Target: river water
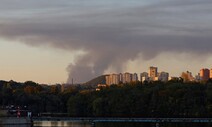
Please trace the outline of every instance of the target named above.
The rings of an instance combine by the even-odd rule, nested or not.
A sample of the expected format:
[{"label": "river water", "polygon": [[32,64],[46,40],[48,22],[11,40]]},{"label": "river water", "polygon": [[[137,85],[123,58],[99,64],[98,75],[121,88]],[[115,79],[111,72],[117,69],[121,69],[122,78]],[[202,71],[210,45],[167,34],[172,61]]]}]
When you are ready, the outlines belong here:
[{"label": "river water", "polygon": [[159,123],[161,124],[153,123],[96,123],[95,125],[91,123],[76,122],[58,121],[43,121],[41,122],[34,122],[33,126],[29,125],[7,125],[1,126],[0,124],[0,127],[212,127],[212,124],[206,123]]},{"label": "river water", "polygon": [[44,121],[40,122],[34,122],[33,127],[92,127],[92,123],[77,122],[73,122],[61,121]]},{"label": "river water", "polygon": [[45,121],[41,122],[35,122],[33,127],[211,127],[211,124],[207,123],[159,123],[161,124],[155,123],[96,123],[95,125],[91,123],[74,122],[57,121]]}]

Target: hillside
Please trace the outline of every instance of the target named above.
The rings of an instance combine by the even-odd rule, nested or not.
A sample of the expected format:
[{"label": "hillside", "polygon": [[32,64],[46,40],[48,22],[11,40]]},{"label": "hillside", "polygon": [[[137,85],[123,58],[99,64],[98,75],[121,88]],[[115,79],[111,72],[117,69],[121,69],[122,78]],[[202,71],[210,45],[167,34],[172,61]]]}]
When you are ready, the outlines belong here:
[{"label": "hillside", "polygon": [[94,87],[98,85],[99,84],[105,84],[106,82],[105,78],[106,76],[107,75],[102,75],[100,76],[95,78],[83,84],[84,85],[86,85]]}]

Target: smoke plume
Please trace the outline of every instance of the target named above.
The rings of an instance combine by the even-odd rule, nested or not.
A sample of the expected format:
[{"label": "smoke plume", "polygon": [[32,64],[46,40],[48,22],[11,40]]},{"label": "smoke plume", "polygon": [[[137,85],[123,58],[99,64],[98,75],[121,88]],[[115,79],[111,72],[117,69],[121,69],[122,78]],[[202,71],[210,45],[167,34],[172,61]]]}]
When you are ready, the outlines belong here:
[{"label": "smoke plume", "polygon": [[155,0],[151,1],[145,0],[144,1],[136,0],[129,1],[111,0],[106,1],[102,0],[91,0],[87,1],[81,0],[51,0],[51,4],[48,0],[15,0],[11,1],[5,0],[1,0],[0,9],[0,37],[25,43],[32,46],[47,46],[72,51],[76,51],[81,50],[87,52],[74,62],[67,67],[69,73],[68,83],[73,77],[76,82],[84,82],[98,75],[102,74],[110,67],[114,67],[118,72],[122,71],[124,63],[130,59],[136,59],[139,54],[142,54],[142,58],[147,60],[152,59],[159,54],[163,52],[185,52],[196,55],[211,54],[212,40],[212,0]]}]

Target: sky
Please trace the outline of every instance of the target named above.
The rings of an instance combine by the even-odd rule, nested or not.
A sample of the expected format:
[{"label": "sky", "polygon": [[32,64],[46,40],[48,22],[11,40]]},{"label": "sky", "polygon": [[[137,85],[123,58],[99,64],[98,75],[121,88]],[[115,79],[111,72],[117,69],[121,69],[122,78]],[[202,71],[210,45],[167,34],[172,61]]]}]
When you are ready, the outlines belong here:
[{"label": "sky", "polygon": [[159,71],[165,71],[169,72],[171,76],[179,76],[184,71],[192,71],[194,76],[202,68],[212,68],[212,12],[212,0],[113,0],[33,0],[0,0],[0,60],[0,79],[5,80],[14,80],[22,82],[30,80],[40,83],[54,84],[55,83],[70,83],[73,77],[75,83],[81,83],[103,74],[125,72],[138,73],[148,71],[148,66],[155,66],[159,67]]}]

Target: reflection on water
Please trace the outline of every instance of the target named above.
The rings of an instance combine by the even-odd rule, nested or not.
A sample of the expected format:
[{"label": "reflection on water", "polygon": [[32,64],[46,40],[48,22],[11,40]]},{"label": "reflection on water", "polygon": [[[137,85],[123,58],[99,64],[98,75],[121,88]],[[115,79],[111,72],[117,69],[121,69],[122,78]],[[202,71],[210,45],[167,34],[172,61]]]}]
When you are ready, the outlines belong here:
[{"label": "reflection on water", "polygon": [[49,121],[46,121],[42,122],[36,122],[34,125],[34,127],[210,127],[212,125],[208,123],[162,123],[158,124],[154,123],[116,123],[96,123],[95,126],[94,126],[90,123],[71,122],[57,121],[53,122]]},{"label": "reflection on water", "polygon": [[32,127],[91,127],[91,123],[78,122],[74,122],[62,121],[43,121],[41,122],[34,122],[34,126]]},{"label": "reflection on water", "polygon": [[[33,127],[207,127],[211,127],[212,124],[206,123],[161,123],[158,125],[155,123],[96,123],[95,126],[94,126],[90,123],[76,122],[58,121],[43,121],[41,122],[34,122],[34,123]],[[32,127],[29,125],[9,125],[1,126],[0,124],[0,127]]]},{"label": "reflection on water", "polygon": [[161,124],[155,123],[97,123],[95,127],[211,127],[211,124],[207,123],[159,123]]}]

